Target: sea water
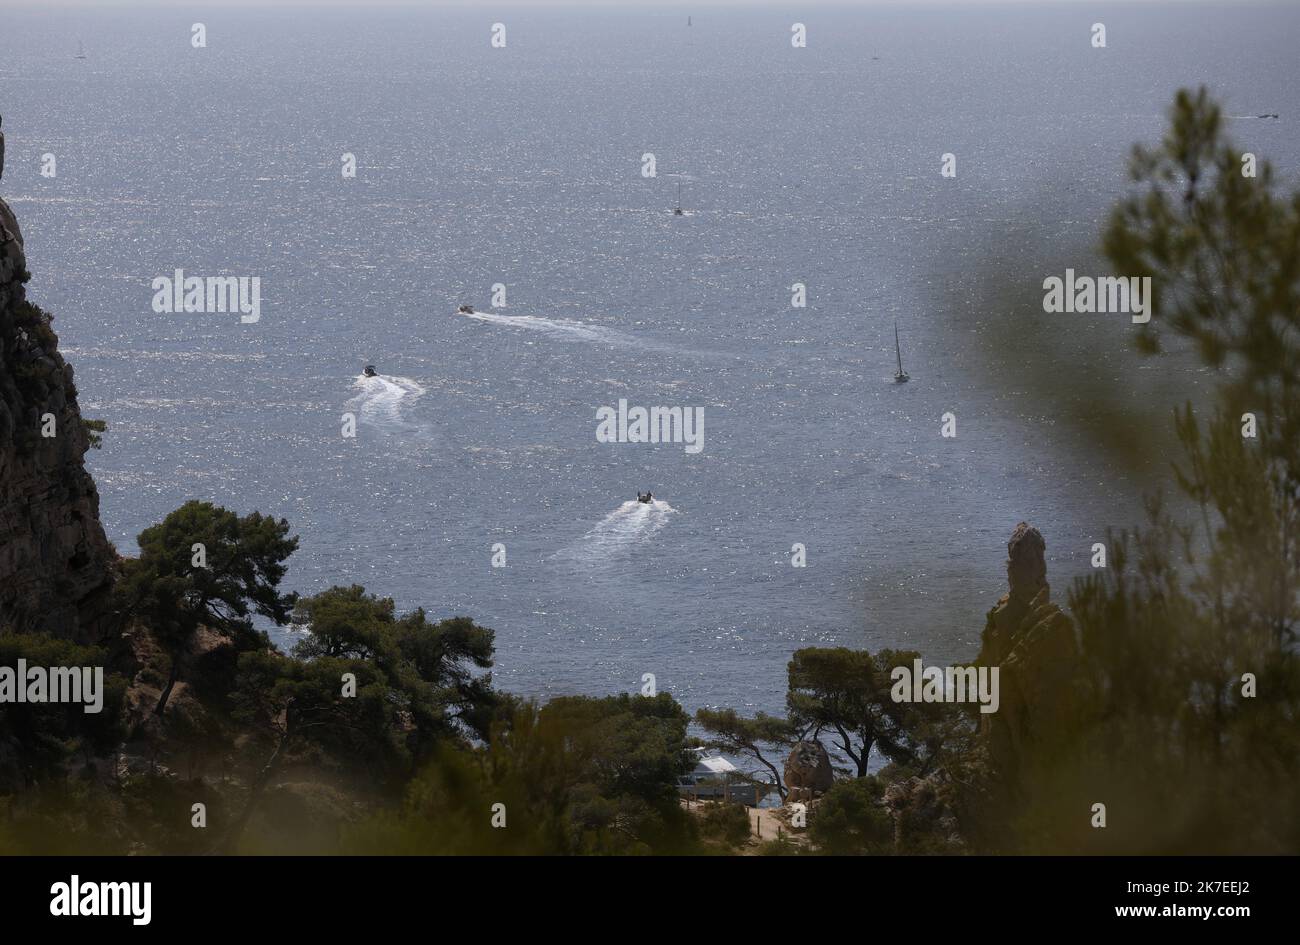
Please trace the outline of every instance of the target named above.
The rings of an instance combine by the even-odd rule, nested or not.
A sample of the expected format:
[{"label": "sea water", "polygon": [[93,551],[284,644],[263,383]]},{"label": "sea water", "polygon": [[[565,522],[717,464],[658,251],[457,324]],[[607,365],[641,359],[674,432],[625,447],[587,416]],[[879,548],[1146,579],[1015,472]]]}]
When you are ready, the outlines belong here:
[{"label": "sea water", "polygon": [[[1141,493],[1167,478],[1167,466],[1122,468],[1066,418],[1106,394],[1159,418],[1213,382],[1188,359],[1139,360],[1126,315],[1043,314],[1041,280],[1068,267],[1101,274],[1096,237],[1121,193],[1131,144],[1159,139],[1175,88],[1206,82],[1229,106],[1231,132],[1294,182],[1300,161],[1295,7],[1241,4],[952,5],[800,8],[807,48],[790,45],[795,13],[757,8],[659,8],[350,9],[6,8],[0,15],[0,101],[9,152],[1,189],[23,222],[34,300],[52,312],[87,415],[108,421],[103,450],[89,455],[108,535],[127,554],[136,534],[190,498],[286,517],[302,538],[285,585],[304,594],[351,582],[437,616],[464,614],[497,631],[496,684],[525,695],[639,691],[646,673],[685,704],[780,710],[790,652],[802,646],[918,648],[932,664],[970,659],[987,610],[1005,588],[1005,539],[1022,518],[1042,529],[1058,600],[1108,528],[1136,522]],[[597,409],[619,401],[703,410],[709,436],[698,455],[672,443],[597,442]],[[260,320],[219,312],[154,312],[150,281],[179,269],[202,276],[260,276]],[[895,386],[894,324],[911,382]],[[1050,268],[1020,249],[1059,247]],[[1060,376],[1045,389],[1028,381],[1030,367]],[[506,23],[506,48],[490,46],[492,23]],[[1106,48],[1090,44],[1095,21],[1107,25]],[[806,285],[807,307],[791,307],[795,283]],[[206,48],[191,45],[193,23],[205,24]],[[941,437],[943,414],[956,417],[956,438]],[[57,157],[57,176],[40,176],[44,155]],[[955,156],[956,177],[940,175],[943,155]],[[1001,283],[1024,305],[1002,305]]]}]

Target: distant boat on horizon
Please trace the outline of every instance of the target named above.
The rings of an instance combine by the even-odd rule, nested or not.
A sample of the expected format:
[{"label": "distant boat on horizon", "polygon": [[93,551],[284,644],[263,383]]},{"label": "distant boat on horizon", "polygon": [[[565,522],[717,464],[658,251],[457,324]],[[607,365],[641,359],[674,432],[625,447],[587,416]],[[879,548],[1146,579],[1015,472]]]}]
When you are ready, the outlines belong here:
[{"label": "distant boat on horizon", "polygon": [[899,341],[899,336],[896,320],[895,323],[895,332],[897,365],[897,371],[894,377],[895,383],[904,383],[910,380],[910,378],[903,368],[901,357],[901,347]]},{"label": "distant boat on horizon", "polygon": [[75,57],[77,59],[88,59],[85,51],[84,42],[79,40],[78,45],[78,51]]}]

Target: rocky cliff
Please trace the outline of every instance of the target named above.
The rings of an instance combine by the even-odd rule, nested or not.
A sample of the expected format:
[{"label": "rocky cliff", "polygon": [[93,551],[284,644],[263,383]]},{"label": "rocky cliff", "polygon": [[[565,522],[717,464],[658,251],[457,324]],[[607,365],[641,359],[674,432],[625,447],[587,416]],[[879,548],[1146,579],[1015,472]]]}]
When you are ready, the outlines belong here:
[{"label": "rocky cliff", "polygon": [[1016,527],[1008,543],[1007,571],[1009,591],[988,614],[978,661],[981,665],[1001,667],[1000,711],[981,719],[993,763],[1007,776],[1018,777],[1029,755],[1046,761],[1084,711],[1084,697],[1078,690],[1078,647],[1074,623],[1050,598],[1050,587],[1046,579],[1045,542],[1039,530],[1023,522]]},{"label": "rocky cliff", "polygon": [[[1023,522],[1015,527],[1008,543],[1008,590],[988,613],[977,664],[999,668],[1000,706],[993,714],[978,714],[981,736],[968,754],[949,758],[944,766],[923,778],[913,777],[890,784],[882,798],[894,821],[897,853],[1015,852],[1025,840],[1014,832],[1027,829],[1020,821],[1044,767],[1050,770],[1062,751],[1074,746],[1073,732],[1086,717],[1090,703],[1080,688],[1080,655],[1074,622],[1052,601],[1045,560],[1046,543],[1039,530]],[[1076,836],[1068,849],[1086,849]]]},{"label": "rocky cliff", "polygon": [[20,233],[10,207],[0,198],[0,630],[41,631],[80,642],[97,642],[112,583],[116,556],[98,519],[99,501],[96,485],[82,463],[90,440],[78,407],[72,369],[60,356],[49,316],[26,299],[25,284],[29,277]]}]

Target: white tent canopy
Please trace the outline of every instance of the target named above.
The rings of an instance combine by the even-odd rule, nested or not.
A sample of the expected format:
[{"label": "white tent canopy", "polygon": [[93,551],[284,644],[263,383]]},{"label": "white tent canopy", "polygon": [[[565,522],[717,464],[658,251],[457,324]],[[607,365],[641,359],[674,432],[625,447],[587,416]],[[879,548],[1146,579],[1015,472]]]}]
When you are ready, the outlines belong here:
[{"label": "white tent canopy", "polygon": [[738,771],[736,767],[724,758],[718,756],[701,758],[694,773],[698,777],[712,775],[716,776],[729,774]]},{"label": "white tent canopy", "polygon": [[694,749],[697,761],[696,766],[692,773],[693,779],[702,779],[722,777],[740,770],[725,758],[718,754],[707,754],[705,749]]}]

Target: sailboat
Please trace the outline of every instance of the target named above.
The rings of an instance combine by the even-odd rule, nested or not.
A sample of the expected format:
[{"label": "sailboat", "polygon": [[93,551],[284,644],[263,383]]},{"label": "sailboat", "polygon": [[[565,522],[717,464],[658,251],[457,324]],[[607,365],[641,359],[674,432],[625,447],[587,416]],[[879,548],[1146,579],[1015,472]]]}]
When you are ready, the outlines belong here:
[{"label": "sailboat", "polygon": [[899,343],[899,338],[897,324],[895,321],[895,329],[896,351],[898,369],[894,377],[895,383],[902,383],[907,382],[910,378],[903,368],[901,357],[901,347]]},{"label": "sailboat", "polygon": [[673,213],[678,216],[685,215],[681,205],[681,184],[679,180],[677,183],[677,203]]},{"label": "sailboat", "polygon": [[75,58],[78,59],[86,59],[87,57],[85,52],[84,43],[81,41],[79,41],[78,46],[78,52]]}]

